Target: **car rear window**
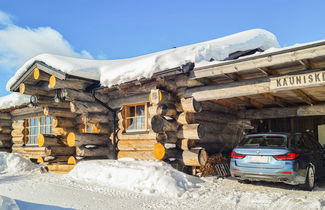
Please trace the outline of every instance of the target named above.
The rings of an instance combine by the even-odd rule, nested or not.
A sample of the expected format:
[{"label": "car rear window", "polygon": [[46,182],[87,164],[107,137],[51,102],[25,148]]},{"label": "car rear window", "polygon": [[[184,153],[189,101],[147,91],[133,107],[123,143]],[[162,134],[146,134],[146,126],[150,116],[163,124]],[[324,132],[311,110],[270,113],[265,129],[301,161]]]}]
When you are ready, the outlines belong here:
[{"label": "car rear window", "polygon": [[287,140],[285,137],[281,136],[270,136],[265,135],[261,136],[250,136],[243,139],[239,145],[241,146],[258,147],[286,147],[287,145]]}]

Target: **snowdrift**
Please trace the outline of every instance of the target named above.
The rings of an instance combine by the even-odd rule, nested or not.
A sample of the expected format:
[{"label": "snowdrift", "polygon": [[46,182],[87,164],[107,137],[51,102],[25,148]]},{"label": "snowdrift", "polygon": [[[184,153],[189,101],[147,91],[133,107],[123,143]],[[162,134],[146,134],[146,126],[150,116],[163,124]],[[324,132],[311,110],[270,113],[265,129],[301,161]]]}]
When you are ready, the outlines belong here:
[{"label": "snowdrift", "polygon": [[16,175],[29,173],[39,168],[38,167],[38,166],[30,161],[26,159],[19,154],[15,153],[12,153],[0,152],[0,175]]},{"label": "snowdrift", "polygon": [[199,178],[187,175],[176,170],[166,163],[149,161],[143,161],[117,160],[119,161],[111,160],[92,160],[90,161],[85,161],[78,163],[74,169],[68,174],[69,178],[77,182],[85,182],[85,183],[111,187],[149,194],[158,194],[164,196],[179,197],[191,188],[195,188],[198,183],[202,182]]},{"label": "snowdrift", "polygon": [[43,62],[47,65],[66,73],[72,75],[101,81],[101,85],[108,87],[126,82],[143,78],[150,78],[154,73],[178,67],[189,62],[193,62],[197,64],[209,62],[210,60],[221,61],[228,57],[232,53],[239,51],[245,51],[259,48],[265,50],[272,48],[278,48],[279,44],[275,36],[271,33],[262,29],[253,29],[217,39],[162,51],[150,54],[126,59],[106,60],[94,60],[77,58],[48,54],[42,54],[31,59],[26,62],[7,83],[7,90],[22,76],[35,61]]},{"label": "snowdrift", "polygon": [[15,200],[11,199],[12,198],[5,197],[0,195],[0,209],[3,210],[18,210],[20,209],[16,203]]}]

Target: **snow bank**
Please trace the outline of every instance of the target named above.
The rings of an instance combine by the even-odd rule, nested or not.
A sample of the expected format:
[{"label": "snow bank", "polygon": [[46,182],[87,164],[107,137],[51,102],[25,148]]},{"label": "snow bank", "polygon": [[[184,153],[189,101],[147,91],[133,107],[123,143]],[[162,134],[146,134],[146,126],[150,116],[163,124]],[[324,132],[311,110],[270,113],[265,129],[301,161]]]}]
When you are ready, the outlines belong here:
[{"label": "snow bank", "polygon": [[41,61],[52,67],[68,74],[97,80],[101,81],[102,86],[110,86],[126,82],[143,78],[149,78],[156,72],[178,67],[189,62],[199,63],[208,62],[211,58],[218,61],[225,59],[232,53],[238,51],[242,51],[259,48],[263,50],[279,47],[278,41],[274,35],[266,30],[258,29],[253,29],[210,41],[167,50],[142,56],[127,59],[111,60],[93,60],[67,57],[63,56],[47,54],[43,54],[35,57],[26,62],[7,83],[7,91],[12,86],[25,71],[36,61]]},{"label": "snow bank", "polygon": [[0,109],[5,109],[17,106],[20,106],[24,104],[28,104],[30,101],[30,96],[28,95],[23,95],[19,93],[12,93],[6,96],[0,97]]},{"label": "snow bank", "polygon": [[3,210],[19,210],[19,208],[15,201],[16,200],[10,199],[12,198],[5,197],[0,195],[0,209]]},{"label": "snow bank", "polygon": [[196,184],[200,182],[200,179],[187,175],[176,170],[166,163],[146,161],[135,161],[94,160],[90,161],[85,161],[78,163],[74,169],[68,174],[68,177],[78,182],[84,182],[92,184],[108,186],[132,191],[141,192],[147,194],[158,194],[164,196],[179,197],[190,188],[196,187]]},{"label": "snow bank", "polygon": [[32,171],[33,171],[38,168],[37,165],[36,165],[29,160],[26,159],[19,154],[15,153],[12,153],[0,152],[0,175],[17,175],[22,174],[29,173]]}]

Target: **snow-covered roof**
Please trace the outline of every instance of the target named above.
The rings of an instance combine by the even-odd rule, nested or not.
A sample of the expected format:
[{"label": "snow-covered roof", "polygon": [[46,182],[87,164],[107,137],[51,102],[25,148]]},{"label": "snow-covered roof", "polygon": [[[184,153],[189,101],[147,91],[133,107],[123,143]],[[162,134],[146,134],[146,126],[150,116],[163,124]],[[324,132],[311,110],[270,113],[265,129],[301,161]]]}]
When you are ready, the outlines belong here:
[{"label": "snow-covered roof", "polygon": [[93,60],[68,57],[48,54],[42,54],[31,59],[26,62],[7,83],[7,90],[24,74],[34,62],[39,61],[68,74],[90,79],[100,80],[102,86],[108,87],[119,84],[143,78],[149,78],[155,73],[174,68],[179,67],[189,62],[197,64],[204,62],[205,63],[212,59],[218,61],[224,60],[232,53],[239,51],[244,51],[256,49],[266,50],[272,48],[278,48],[279,44],[275,36],[271,33],[262,29],[253,29],[217,39],[186,46],[175,48],[141,56],[126,59],[108,60]]},{"label": "snow-covered roof", "polygon": [[23,95],[19,93],[11,93],[11,94],[4,96],[0,97],[0,110],[3,109],[7,109],[21,106],[26,104],[26,105],[30,103],[30,96],[28,95]]}]

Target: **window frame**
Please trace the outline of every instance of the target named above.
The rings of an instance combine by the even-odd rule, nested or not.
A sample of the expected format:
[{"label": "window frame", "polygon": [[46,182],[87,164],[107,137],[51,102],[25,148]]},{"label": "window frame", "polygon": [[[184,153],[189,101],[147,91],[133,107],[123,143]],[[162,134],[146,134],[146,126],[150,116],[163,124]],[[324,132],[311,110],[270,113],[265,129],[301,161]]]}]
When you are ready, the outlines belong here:
[{"label": "window frame", "polygon": [[[148,131],[148,103],[146,102],[139,102],[141,103],[128,104],[124,105],[123,108],[123,119],[124,133],[133,133],[144,132]],[[144,119],[144,128],[142,129],[129,129],[127,128],[131,125],[128,125],[129,119],[135,118],[141,118],[143,117]],[[144,115],[137,115],[136,111],[136,107],[138,106],[144,106]],[[130,116],[130,108],[133,107],[134,107],[135,112],[134,110],[135,115],[134,116]]]},{"label": "window frame", "polygon": [[[39,134],[53,134],[53,117],[51,116],[37,116],[25,119],[24,118],[25,124],[24,122],[24,127],[27,131],[28,129],[28,133],[24,133],[24,138],[27,139],[26,146],[37,146],[38,144],[38,139],[37,139]],[[31,129],[36,129],[37,133],[36,134],[32,133]],[[35,120],[35,121],[32,126],[30,121]],[[31,136],[33,136],[33,142],[30,141],[32,140]],[[49,118],[49,122],[48,120]],[[36,141],[35,139],[36,137]]]}]

